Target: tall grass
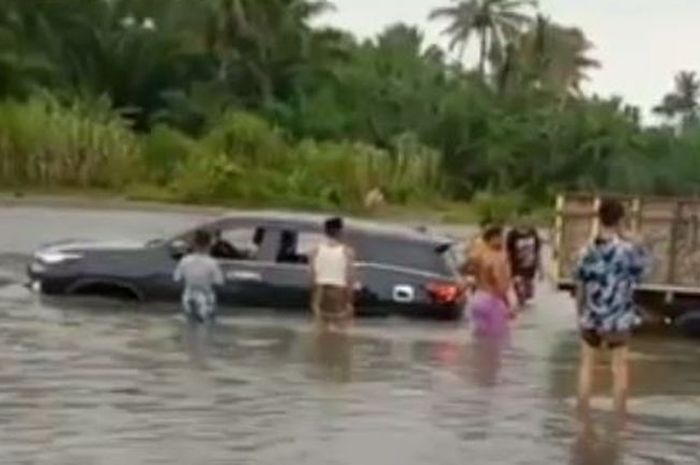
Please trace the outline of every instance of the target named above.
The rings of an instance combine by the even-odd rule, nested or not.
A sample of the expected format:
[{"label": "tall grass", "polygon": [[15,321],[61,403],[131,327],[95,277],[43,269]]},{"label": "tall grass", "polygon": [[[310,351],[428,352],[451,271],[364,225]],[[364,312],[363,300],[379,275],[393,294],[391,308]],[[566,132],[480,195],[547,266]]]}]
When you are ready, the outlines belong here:
[{"label": "tall grass", "polygon": [[125,190],[142,192],[147,197],[193,202],[259,205],[279,205],[320,208],[360,208],[366,193],[378,187],[389,200],[398,203],[429,199],[440,194],[440,157],[438,153],[420,144],[415,136],[408,134],[397,138],[390,151],[359,143],[339,142],[293,141],[279,129],[251,114],[236,112],[227,114],[213,125],[200,139],[193,139],[168,126],[157,126],[150,134],[137,135],[106,101],[76,101],[65,105],[49,95],[41,95],[24,102],[8,101],[0,103],[0,182],[7,187],[39,187],[102,188],[120,192]]},{"label": "tall grass", "polygon": [[98,100],[90,102],[78,101],[63,106],[53,97],[42,95],[33,98],[26,102],[7,101],[0,104],[0,183],[11,186],[43,186],[120,188],[129,182],[132,177],[139,176],[139,145],[136,137],[121,118],[109,109],[108,102]]},{"label": "tall grass", "polygon": [[250,203],[279,203],[301,206],[358,208],[366,195],[373,188],[381,188],[389,199],[399,203],[438,195],[440,180],[439,169],[441,161],[438,153],[419,144],[414,136],[408,135],[396,140],[395,150],[387,151],[361,143],[341,142],[291,141],[278,129],[261,119],[247,113],[231,113],[217,123],[190,152],[188,158],[180,167],[172,185],[189,201],[200,201],[212,198]]}]

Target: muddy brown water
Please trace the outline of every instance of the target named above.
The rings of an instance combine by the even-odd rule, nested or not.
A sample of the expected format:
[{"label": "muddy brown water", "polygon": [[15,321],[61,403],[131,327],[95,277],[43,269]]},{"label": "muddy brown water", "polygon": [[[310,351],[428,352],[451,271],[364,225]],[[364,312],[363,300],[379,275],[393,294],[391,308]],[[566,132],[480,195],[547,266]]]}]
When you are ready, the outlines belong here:
[{"label": "muddy brown water", "polygon": [[441,323],[395,319],[361,321],[347,336],[315,333],[304,317],[248,308],[208,329],[193,329],[184,323],[173,306],[128,304],[90,299],[45,299],[32,294],[22,286],[24,265],[31,250],[39,243],[62,238],[145,239],[192,226],[203,218],[189,214],[14,207],[0,209],[0,463],[61,465],[212,464],[404,465],[409,464],[689,464],[700,464],[700,343],[668,335],[639,337],[633,345],[633,391],[627,428],[620,431],[613,420],[604,389],[610,378],[602,369],[600,395],[585,434],[577,434],[573,405],[577,350],[571,301],[543,284],[538,301],[513,326],[511,338],[505,346],[474,341],[465,323]]}]

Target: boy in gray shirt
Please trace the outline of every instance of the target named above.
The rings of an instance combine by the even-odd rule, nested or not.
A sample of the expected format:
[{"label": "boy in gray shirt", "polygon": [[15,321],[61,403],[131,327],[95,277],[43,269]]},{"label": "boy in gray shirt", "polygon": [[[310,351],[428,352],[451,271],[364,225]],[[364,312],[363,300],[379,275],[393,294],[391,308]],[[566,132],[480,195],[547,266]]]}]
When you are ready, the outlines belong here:
[{"label": "boy in gray shirt", "polygon": [[182,259],[175,270],[173,278],[177,282],[184,282],[184,290],[182,298],[183,309],[187,317],[202,323],[213,317],[216,307],[216,296],[214,287],[224,285],[224,276],[216,260],[210,256],[211,236],[207,231],[197,230],[194,236],[194,251]]}]

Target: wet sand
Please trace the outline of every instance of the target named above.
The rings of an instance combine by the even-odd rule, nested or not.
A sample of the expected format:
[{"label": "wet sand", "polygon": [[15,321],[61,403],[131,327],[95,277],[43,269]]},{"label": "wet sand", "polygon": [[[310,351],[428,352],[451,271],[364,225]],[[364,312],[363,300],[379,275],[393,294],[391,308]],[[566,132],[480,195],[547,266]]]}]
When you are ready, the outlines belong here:
[{"label": "wet sand", "polygon": [[365,465],[420,464],[667,464],[700,464],[700,344],[668,336],[638,337],[633,346],[633,388],[627,431],[617,431],[605,396],[609,377],[603,369],[593,416],[584,434],[577,434],[573,405],[577,351],[572,302],[543,284],[538,302],[514,323],[508,344],[483,343],[472,339],[465,323],[441,323],[396,319],[360,321],[349,335],[317,335],[304,317],[247,308],[208,331],[191,329],[166,305],[138,305],[89,299],[47,299],[31,294],[21,284],[28,254],[40,243],[61,238],[148,239],[193,226],[214,212],[97,210],[19,205],[0,207],[0,438],[0,463],[61,465],[100,464],[361,464]]}]

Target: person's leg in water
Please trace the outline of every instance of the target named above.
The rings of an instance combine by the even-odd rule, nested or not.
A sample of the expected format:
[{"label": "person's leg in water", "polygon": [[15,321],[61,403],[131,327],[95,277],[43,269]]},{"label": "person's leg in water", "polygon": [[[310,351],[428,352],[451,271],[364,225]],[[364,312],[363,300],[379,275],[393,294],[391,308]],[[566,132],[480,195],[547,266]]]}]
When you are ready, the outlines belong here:
[{"label": "person's leg in water", "polygon": [[521,309],[525,305],[527,300],[526,295],[525,285],[526,285],[524,276],[516,275],[513,279],[514,288],[517,300],[518,305]]},{"label": "person's leg in water", "polygon": [[207,365],[208,351],[208,343],[211,333],[212,327],[206,324],[202,324],[191,319],[188,324],[184,326],[184,344],[191,361],[199,368],[205,368]]},{"label": "person's leg in water", "polygon": [[354,290],[349,288],[345,288],[343,292],[342,301],[342,310],[340,318],[340,325],[342,330],[345,331],[349,330],[352,326],[354,322],[355,313]]},{"label": "person's leg in water", "polygon": [[343,309],[342,291],[332,286],[319,286],[316,301],[317,309],[319,316],[318,320],[319,322],[318,326],[322,331],[339,332],[339,322]]},{"label": "person's leg in water", "polygon": [[528,276],[524,278],[524,290],[525,302],[528,303],[534,299],[535,295],[535,278],[529,274]]},{"label": "person's leg in water", "polygon": [[322,328],[324,324],[322,312],[322,305],[323,291],[321,286],[315,285],[314,284],[311,294],[310,304],[313,316],[314,326],[318,329]]},{"label": "person's leg in water", "polygon": [[599,349],[595,345],[586,340],[584,335],[584,338],[581,342],[578,387],[578,403],[579,411],[582,412],[590,408],[590,401],[593,387],[597,354]]},{"label": "person's leg in water", "polygon": [[532,301],[534,297],[534,278],[530,273],[514,276],[514,287],[518,301],[519,307],[522,308]]},{"label": "person's leg in water", "polygon": [[621,421],[624,423],[627,412],[627,403],[629,392],[629,349],[626,344],[612,349],[612,359],[611,366],[613,378],[613,395],[615,411]]}]

